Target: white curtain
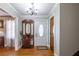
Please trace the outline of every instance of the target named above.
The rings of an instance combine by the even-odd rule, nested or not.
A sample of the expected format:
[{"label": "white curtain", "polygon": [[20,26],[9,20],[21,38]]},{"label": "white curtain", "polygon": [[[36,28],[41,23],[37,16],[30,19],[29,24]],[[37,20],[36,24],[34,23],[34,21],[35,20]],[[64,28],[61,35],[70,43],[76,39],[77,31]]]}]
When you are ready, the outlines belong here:
[{"label": "white curtain", "polygon": [[14,46],[15,42],[14,44],[15,40],[15,20],[6,20],[6,46],[9,47],[14,47]]}]

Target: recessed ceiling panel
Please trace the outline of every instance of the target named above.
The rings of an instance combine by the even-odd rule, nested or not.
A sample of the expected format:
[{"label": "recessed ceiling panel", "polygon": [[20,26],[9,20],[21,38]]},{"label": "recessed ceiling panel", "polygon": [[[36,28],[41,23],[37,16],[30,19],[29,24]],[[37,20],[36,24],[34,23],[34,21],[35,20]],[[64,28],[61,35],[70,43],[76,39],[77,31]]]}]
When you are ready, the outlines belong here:
[{"label": "recessed ceiling panel", "polygon": [[[38,15],[48,15],[51,9],[53,8],[54,4],[55,3],[39,3],[41,4],[35,3],[35,8],[39,9],[38,10],[37,16]],[[26,15],[27,13],[25,9],[28,9],[26,8],[31,7],[30,4],[31,3],[11,3],[12,6],[19,12],[23,15]]]}]

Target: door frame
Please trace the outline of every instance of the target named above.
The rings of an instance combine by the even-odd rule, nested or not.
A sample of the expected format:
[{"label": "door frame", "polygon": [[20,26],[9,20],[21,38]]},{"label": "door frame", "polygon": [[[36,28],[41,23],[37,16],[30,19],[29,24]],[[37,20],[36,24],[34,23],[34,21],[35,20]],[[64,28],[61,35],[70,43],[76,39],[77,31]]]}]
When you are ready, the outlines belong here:
[{"label": "door frame", "polygon": [[[50,34],[51,29],[50,29],[50,21],[51,21],[51,19],[53,19],[53,30],[54,30],[54,16],[50,17],[50,21],[49,21],[49,34],[50,34],[49,39],[50,41],[50,49],[52,50],[52,52],[54,52],[54,33],[53,33],[53,48],[51,49],[51,34]],[[53,49],[53,50],[52,50]]]}]

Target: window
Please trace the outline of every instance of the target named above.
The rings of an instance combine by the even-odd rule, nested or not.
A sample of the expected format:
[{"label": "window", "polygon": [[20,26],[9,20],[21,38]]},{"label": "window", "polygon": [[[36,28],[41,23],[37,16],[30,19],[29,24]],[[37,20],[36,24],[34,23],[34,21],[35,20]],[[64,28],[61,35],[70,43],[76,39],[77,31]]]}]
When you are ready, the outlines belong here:
[{"label": "window", "polygon": [[42,37],[44,32],[44,29],[42,23],[39,27],[39,36]]}]

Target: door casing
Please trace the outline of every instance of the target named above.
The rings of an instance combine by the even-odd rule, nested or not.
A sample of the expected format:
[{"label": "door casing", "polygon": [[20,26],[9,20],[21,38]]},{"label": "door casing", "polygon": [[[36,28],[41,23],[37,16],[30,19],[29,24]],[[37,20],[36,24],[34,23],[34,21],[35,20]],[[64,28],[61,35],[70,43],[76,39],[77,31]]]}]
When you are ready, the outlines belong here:
[{"label": "door casing", "polygon": [[54,50],[54,35],[53,31],[54,23],[54,17],[53,15],[50,19],[50,48],[53,52]]}]

